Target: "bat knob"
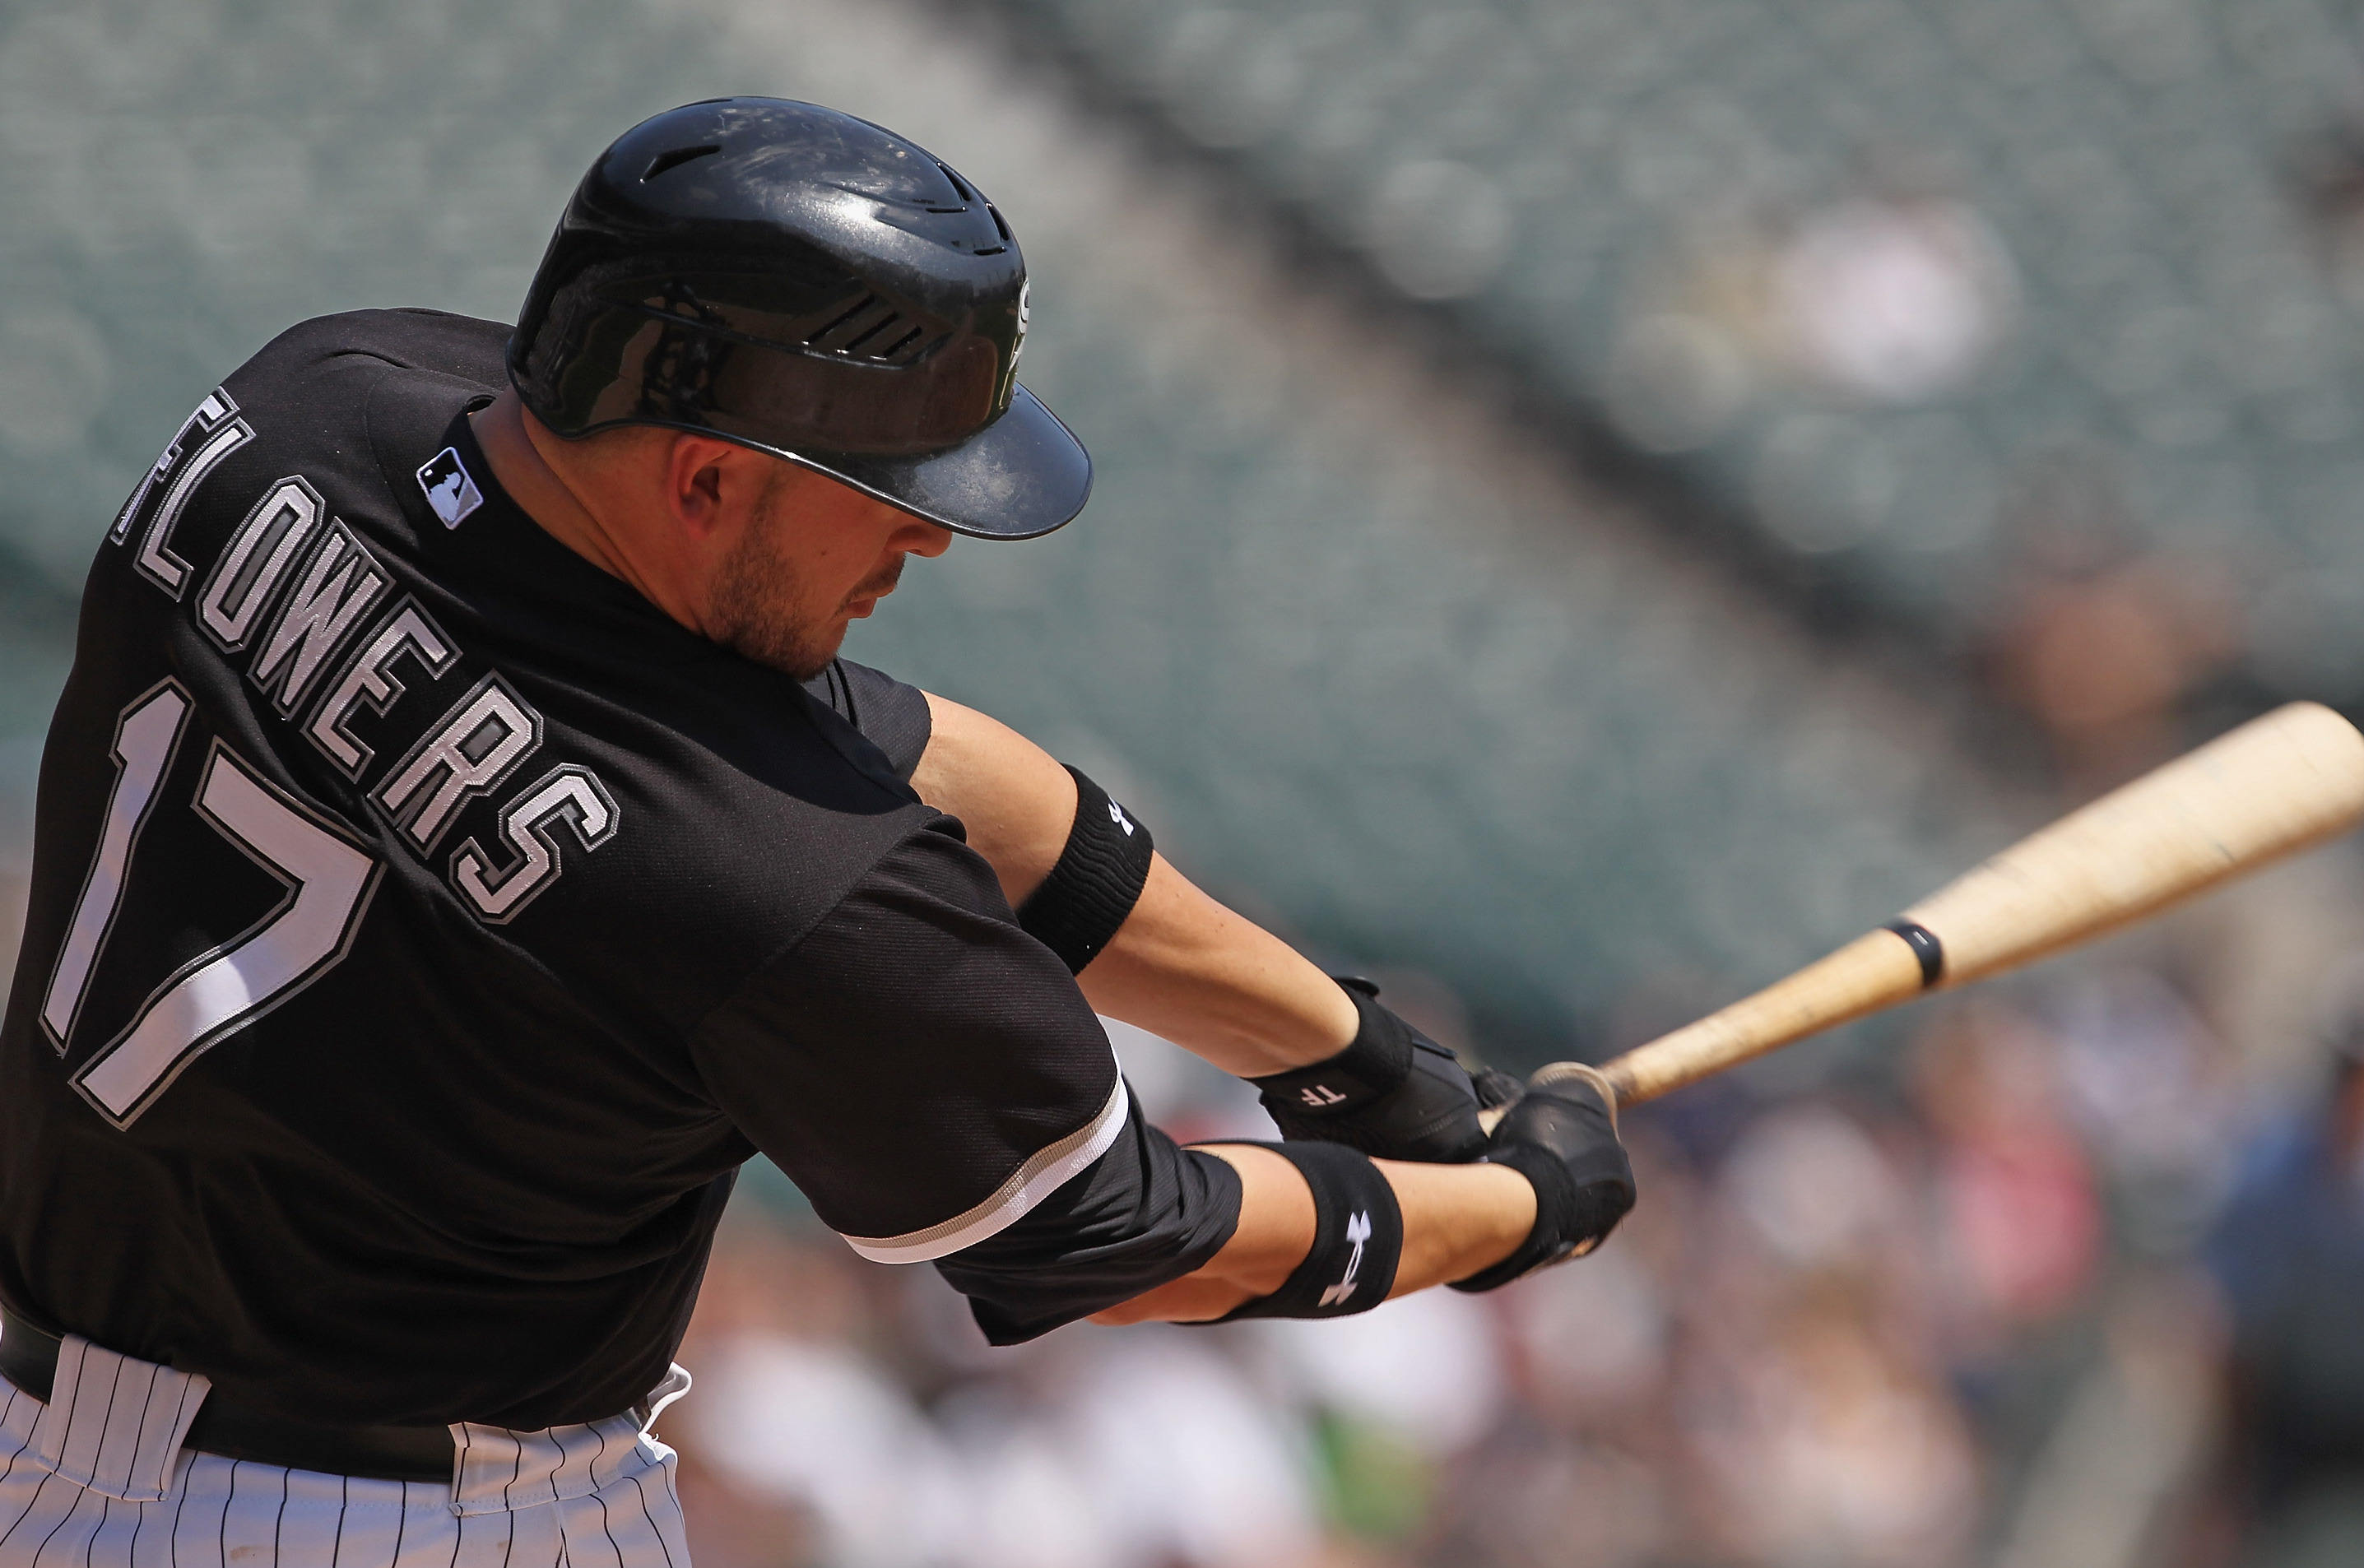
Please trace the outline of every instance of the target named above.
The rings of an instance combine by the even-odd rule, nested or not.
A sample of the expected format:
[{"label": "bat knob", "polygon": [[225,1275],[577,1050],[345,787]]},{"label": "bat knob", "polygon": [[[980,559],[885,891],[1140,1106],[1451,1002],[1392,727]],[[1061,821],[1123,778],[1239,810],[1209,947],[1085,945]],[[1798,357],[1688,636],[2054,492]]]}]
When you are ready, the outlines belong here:
[{"label": "bat knob", "polygon": [[[1526,1087],[1540,1087],[1555,1083],[1573,1080],[1587,1083],[1600,1095],[1609,1114],[1612,1133],[1617,1129],[1619,1101],[1617,1091],[1610,1078],[1598,1068],[1583,1062],[1566,1062],[1548,1064],[1532,1075],[1517,1093],[1522,1095]],[[1479,1122],[1489,1137],[1519,1096],[1515,1093],[1511,1097],[1479,1110]]]},{"label": "bat knob", "polygon": [[1600,1069],[1584,1062],[1567,1062],[1548,1064],[1531,1076],[1529,1082],[1530,1087],[1540,1087],[1557,1082],[1579,1081],[1586,1083],[1600,1095],[1608,1113],[1612,1133],[1617,1131],[1619,1103],[1618,1094],[1611,1079]]}]

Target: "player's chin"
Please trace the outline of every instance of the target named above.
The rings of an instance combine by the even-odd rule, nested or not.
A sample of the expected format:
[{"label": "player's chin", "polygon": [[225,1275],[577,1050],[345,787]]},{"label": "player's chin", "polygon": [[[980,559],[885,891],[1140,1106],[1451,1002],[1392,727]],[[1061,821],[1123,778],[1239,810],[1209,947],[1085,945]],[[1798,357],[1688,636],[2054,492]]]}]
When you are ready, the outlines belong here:
[{"label": "player's chin", "polygon": [[753,655],[759,662],[780,671],[799,683],[810,681],[827,670],[841,651],[847,629],[847,624],[842,618],[822,635],[800,639],[793,648],[780,648],[770,655]]}]

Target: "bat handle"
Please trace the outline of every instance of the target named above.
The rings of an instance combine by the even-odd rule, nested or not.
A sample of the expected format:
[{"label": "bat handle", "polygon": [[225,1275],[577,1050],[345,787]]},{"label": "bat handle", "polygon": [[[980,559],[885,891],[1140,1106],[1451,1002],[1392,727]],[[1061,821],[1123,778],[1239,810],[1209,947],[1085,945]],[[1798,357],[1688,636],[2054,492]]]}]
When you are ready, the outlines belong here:
[{"label": "bat handle", "polygon": [[1922,995],[1941,983],[1944,967],[1934,936],[1905,919],[1869,932],[1811,965],[1696,1022],[1634,1049],[1596,1068],[1578,1063],[1554,1063],[1539,1071],[1531,1083],[1578,1071],[1589,1075],[1613,1106],[1624,1107],[1652,1100],[1702,1077],[1811,1034]]}]

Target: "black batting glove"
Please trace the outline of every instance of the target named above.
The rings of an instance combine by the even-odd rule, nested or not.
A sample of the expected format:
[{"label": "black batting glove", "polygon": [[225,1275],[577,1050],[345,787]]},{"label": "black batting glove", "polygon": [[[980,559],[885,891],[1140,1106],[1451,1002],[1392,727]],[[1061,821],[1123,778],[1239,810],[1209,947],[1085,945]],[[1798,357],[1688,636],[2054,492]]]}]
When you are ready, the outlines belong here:
[{"label": "black batting glove", "polygon": [[1262,1103],[1287,1140],[1342,1143],[1372,1157],[1433,1162],[1466,1162],[1485,1153],[1489,1142],[1478,1112],[1516,1094],[1516,1082],[1491,1071],[1476,1081],[1453,1055],[1377,1001],[1377,986],[1359,977],[1337,977],[1359,1011],[1360,1026],[1353,1041],[1342,1052],[1310,1066],[1251,1079],[1262,1093]]},{"label": "black batting glove", "polygon": [[1485,1154],[1487,1162],[1510,1165],[1526,1176],[1536,1192],[1537,1218],[1526,1240],[1502,1262],[1452,1285],[1466,1292],[1489,1291],[1540,1268],[1588,1252],[1607,1237],[1636,1200],[1631,1162],[1618,1138],[1612,1095],[1592,1068],[1560,1063],[1538,1073],[1496,1128]]}]

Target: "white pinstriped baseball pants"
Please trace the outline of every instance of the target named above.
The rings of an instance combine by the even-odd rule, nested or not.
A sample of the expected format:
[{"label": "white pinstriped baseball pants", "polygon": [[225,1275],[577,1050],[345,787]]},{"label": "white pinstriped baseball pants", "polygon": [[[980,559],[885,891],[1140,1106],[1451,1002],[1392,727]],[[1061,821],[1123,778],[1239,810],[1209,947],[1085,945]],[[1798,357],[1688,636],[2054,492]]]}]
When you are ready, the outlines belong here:
[{"label": "white pinstriped baseball pants", "polygon": [[[674,1478],[675,1454],[630,1416],[527,1433],[471,1424],[455,1425],[455,1485],[351,1478],[192,1452],[179,1446],[209,1386],[204,1380],[67,1338],[48,1404],[0,1381],[0,1568],[690,1568]],[[677,1368],[657,1399],[687,1383]]]}]

